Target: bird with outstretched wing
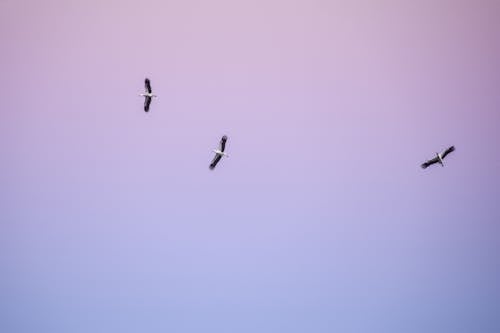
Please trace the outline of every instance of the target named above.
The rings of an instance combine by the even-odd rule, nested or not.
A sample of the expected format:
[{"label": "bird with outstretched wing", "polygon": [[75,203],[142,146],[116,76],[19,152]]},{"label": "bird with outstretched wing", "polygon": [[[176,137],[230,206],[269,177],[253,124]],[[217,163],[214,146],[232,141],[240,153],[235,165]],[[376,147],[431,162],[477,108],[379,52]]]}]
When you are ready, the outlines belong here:
[{"label": "bird with outstretched wing", "polygon": [[144,105],[144,110],[145,112],[149,112],[151,102],[153,97],[157,97],[152,92],[151,84],[149,79],[147,78],[146,78],[144,83],[145,87],[145,91],[142,95],[141,93],[140,96],[145,98]]},{"label": "bird with outstretched wing", "polygon": [[436,157],[427,161],[422,164],[421,165],[422,168],[425,169],[431,165],[438,163],[444,166],[443,164],[443,160],[447,155],[455,150],[455,148],[456,147],[452,146],[450,147],[441,153],[436,153]]},{"label": "bird with outstretched wing", "polygon": [[225,134],[221,139],[220,143],[219,150],[214,150],[214,151],[216,155],[212,161],[209,167],[212,171],[214,169],[221,159],[223,155],[227,157],[227,154],[225,153],[225,149],[227,138],[227,137]]}]

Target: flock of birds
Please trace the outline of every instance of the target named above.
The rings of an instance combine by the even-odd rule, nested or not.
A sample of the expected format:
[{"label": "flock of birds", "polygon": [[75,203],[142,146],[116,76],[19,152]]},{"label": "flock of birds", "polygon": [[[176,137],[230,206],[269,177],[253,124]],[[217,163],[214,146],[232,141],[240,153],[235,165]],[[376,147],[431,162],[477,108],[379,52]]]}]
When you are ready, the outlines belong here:
[{"label": "flock of birds", "polygon": [[[432,165],[437,163],[444,167],[443,159],[449,154],[455,150],[456,147],[452,146],[440,153],[436,153],[436,157],[426,161],[420,166],[424,169]],[[223,157],[227,157],[229,156],[225,153],[225,149],[227,138],[225,134],[221,139],[219,149],[214,149],[215,156],[209,167],[212,171]],[[139,95],[145,98],[144,105],[144,111],[149,112],[152,99],[157,96],[152,93],[151,82],[147,77],[145,80],[145,93]]]}]

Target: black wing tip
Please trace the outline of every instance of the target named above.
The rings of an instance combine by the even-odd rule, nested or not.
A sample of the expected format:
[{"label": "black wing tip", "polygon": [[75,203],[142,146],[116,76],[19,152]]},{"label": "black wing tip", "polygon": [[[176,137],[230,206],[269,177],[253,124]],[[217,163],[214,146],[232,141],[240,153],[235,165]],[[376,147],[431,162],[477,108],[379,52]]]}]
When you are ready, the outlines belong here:
[{"label": "black wing tip", "polygon": [[221,155],[216,155],[216,156],[212,161],[209,167],[212,171],[215,168],[221,159]]},{"label": "black wing tip", "polygon": [[144,111],[147,112],[149,111],[151,102],[151,98],[150,97],[146,97],[145,100],[144,107]]},{"label": "black wing tip", "polygon": [[429,165],[425,163],[421,165],[422,170],[423,169],[426,169]]},{"label": "black wing tip", "polygon": [[450,146],[449,148],[444,151],[443,156],[444,157],[451,153],[455,151],[455,147],[454,146]]},{"label": "black wing tip", "polygon": [[225,135],[223,135],[222,138],[223,141],[225,141],[229,138]]},{"label": "black wing tip", "polygon": [[152,92],[151,85],[149,78],[145,78],[145,87],[148,93],[151,93]]}]

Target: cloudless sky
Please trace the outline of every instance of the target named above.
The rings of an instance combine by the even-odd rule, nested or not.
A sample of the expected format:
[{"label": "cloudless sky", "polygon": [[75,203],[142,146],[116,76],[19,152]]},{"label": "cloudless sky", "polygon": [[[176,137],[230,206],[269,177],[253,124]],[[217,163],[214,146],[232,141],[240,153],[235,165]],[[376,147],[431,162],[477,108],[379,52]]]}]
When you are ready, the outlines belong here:
[{"label": "cloudless sky", "polygon": [[[287,332],[366,332],[500,333],[500,130],[500,1],[389,1],[254,0],[36,1],[0,0],[0,331],[5,333],[154,332]],[[445,159],[445,167],[435,166],[422,171],[420,164],[452,144],[457,150]],[[223,134],[228,135],[227,154],[214,171],[207,168]],[[143,112],[143,78],[150,77],[155,94],[150,113]]]}]

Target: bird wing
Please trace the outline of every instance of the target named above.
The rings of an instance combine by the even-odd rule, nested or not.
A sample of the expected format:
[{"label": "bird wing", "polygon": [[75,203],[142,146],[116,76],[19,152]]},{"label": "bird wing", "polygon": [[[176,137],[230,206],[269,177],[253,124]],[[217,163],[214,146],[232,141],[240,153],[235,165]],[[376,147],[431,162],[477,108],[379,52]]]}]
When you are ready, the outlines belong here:
[{"label": "bird wing", "polygon": [[437,163],[440,160],[436,157],[432,159],[427,161],[420,166],[424,169],[433,164]]},{"label": "bird wing", "polygon": [[447,155],[455,150],[455,148],[456,147],[452,146],[450,147],[442,153],[442,158],[445,158]]},{"label": "bird wing", "polygon": [[152,91],[150,81],[147,77],[145,80],[145,88],[148,93],[151,93]]},{"label": "bird wing", "polygon": [[222,156],[218,154],[214,157],[214,158],[210,165],[210,169],[212,169],[213,170],[216,166],[219,161],[220,161]]},{"label": "bird wing", "polygon": [[146,96],[145,98],[144,107],[144,111],[147,112],[149,111],[151,101],[151,97]]},{"label": "bird wing", "polygon": [[220,149],[223,153],[224,152],[227,139],[227,137],[225,134],[221,139],[220,145]]}]

